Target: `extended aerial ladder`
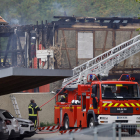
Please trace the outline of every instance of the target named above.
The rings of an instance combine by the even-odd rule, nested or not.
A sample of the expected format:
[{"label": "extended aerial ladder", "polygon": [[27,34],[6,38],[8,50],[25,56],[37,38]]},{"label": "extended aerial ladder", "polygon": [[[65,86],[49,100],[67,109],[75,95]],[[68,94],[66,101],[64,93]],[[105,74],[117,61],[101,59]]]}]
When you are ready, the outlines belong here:
[{"label": "extended aerial ladder", "polygon": [[[68,78],[64,79],[63,84],[62,82],[62,87],[66,86],[66,88],[77,88],[78,86],[78,84],[86,84],[87,82],[87,78],[88,74],[93,74],[103,76],[107,76],[110,70],[116,65],[130,57],[135,54],[139,52],[140,52],[140,35],[137,35],[137,36],[115,47],[96,57],[79,66],[74,68],[73,71],[73,77]],[[94,79],[94,76],[93,77]]]}]

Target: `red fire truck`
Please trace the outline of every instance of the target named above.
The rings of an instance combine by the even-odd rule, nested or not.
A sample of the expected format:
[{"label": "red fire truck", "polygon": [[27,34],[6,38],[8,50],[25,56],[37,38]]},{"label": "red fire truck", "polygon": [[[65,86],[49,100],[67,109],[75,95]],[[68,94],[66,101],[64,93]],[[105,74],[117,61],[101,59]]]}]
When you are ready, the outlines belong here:
[{"label": "red fire truck", "polygon": [[[129,81],[100,81],[99,79],[95,80],[88,84],[84,85],[85,84],[78,85],[78,88],[76,89],[71,90],[67,89],[67,88],[60,93],[62,95],[68,94],[64,102],[59,102],[57,97],[57,100],[56,98],[55,115],[55,121],[56,125],[57,123],[61,124],[61,122],[63,127],[64,125],[64,129],[69,129],[69,127],[89,127],[94,126],[97,124],[106,124],[115,122],[119,122],[136,124],[140,124],[140,99],[139,94],[138,83],[131,80],[133,79],[129,77],[127,80],[129,79]],[[79,100],[78,104],[76,101]],[[76,102],[71,102],[74,101]]]},{"label": "red fire truck", "polygon": [[[99,75],[99,77],[106,74],[107,72],[117,64],[131,56],[140,51],[140,35],[134,38],[124,43],[123,43],[93,59],[73,69],[73,77],[64,80],[62,87],[63,87],[56,98],[55,112],[54,119],[56,124],[60,124],[64,129],[68,129],[71,127],[90,127],[94,126],[98,124],[106,124],[115,122],[120,123],[118,122],[129,124],[140,124],[140,99],[138,83],[133,81],[136,79],[131,77],[127,74],[122,75],[119,80],[113,81],[103,81],[95,75]],[[127,131],[131,134],[135,134],[136,130],[135,128],[133,131]],[[59,94],[63,99],[63,101],[59,99]]]}]

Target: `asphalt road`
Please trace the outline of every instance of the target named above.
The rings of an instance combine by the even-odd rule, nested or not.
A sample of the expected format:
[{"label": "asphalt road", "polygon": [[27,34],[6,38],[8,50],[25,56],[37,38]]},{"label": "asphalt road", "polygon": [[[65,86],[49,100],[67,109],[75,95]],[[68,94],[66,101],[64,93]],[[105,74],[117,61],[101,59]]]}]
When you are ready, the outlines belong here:
[{"label": "asphalt road", "polygon": [[[68,134],[70,133],[61,135],[60,133],[55,131],[57,133],[53,133],[53,131],[47,131],[50,133],[44,134],[35,134],[33,137],[29,138],[25,138],[25,140],[94,140],[92,139],[97,140],[97,139],[100,140],[112,140],[113,138],[113,129],[112,124],[108,124],[110,125],[100,125],[97,127],[91,129],[89,128],[83,129],[79,132]],[[136,131],[135,135],[132,135],[132,136],[128,134],[128,131],[121,132],[121,138],[122,136],[121,140],[129,140],[133,139],[136,140],[140,140],[140,133],[140,127],[136,127],[138,128],[136,129],[139,130],[139,132],[137,131]],[[116,132],[116,140],[119,140],[118,132]],[[44,131],[39,131],[39,133],[41,133]]]},{"label": "asphalt road", "polygon": [[[91,133],[75,133],[73,136],[69,134],[65,134],[61,135],[61,134],[57,132],[58,133],[44,134],[35,134],[33,137],[29,138],[25,138],[25,140],[73,140],[72,137],[76,138],[74,139],[77,140],[92,140],[94,139],[93,132]],[[122,135],[120,136],[122,136],[121,140],[132,140],[130,139],[139,140],[140,138],[140,134],[138,133],[137,132],[134,136],[130,136],[128,133],[124,132],[126,133],[122,133]],[[108,131],[107,131],[104,133],[105,132],[98,134],[98,140],[112,140],[112,133]],[[116,140],[119,140],[119,138],[120,137],[116,136]]]},{"label": "asphalt road", "polygon": [[[72,136],[68,134],[61,135],[60,133],[54,133],[52,134],[35,134],[33,137],[29,138],[25,138],[25,140],[72,140]],[[90,136],[81,134],[79,135],[74,135],[74,138],[77,140],[86,140],[84,139],[88,140],[92,140],[91,139],[93,140],[93,136],[89,135]]]},{"label": "asphalt road", "polygon": [[29,138],[24,138],[24,140],[40,140],[51,139],[49,140],[53,139],[52,140],[56,137],[59,137],[60,135],[60,133],[53,133],[51,134],[36,134],[33,136]]}]

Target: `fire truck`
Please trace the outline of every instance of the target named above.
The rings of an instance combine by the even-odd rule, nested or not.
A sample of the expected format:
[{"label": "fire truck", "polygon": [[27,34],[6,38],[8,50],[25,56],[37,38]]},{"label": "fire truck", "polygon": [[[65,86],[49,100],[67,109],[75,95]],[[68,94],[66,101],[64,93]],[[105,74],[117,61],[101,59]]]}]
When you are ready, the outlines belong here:
[{"label": "fire truck", "polygon": [[[128,74],[122,74],[119,80],[113,81],[108,81],[102,80],[102,77],[108,76],[109,71],[116,65],[140,51],[140,35],[139,35],[117,46],[85,63],[73,69],[73,77],[68,78],[63,81],[62,85],[62,89],[58,90],[57,93],[59,92],[58,96],[56,96],[56,103],[54,113],[55,113],[54,118],[54,122],[61,125],[65,129],[77,127],[91,127],[100,124],[106,124],[115,122],[118,123],[120,122],[126,124],[140,124],[140,99],[138,83],[133,81],[136,79]],[[135,134],[136,130],[127,132]],[[64,98],[64,101],[59,100],[60,96]]]}]

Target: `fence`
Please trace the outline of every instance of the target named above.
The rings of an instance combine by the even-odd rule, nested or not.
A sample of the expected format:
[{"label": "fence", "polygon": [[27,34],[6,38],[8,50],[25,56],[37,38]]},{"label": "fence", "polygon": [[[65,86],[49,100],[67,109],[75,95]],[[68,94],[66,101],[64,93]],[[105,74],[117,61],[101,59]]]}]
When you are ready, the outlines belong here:
[{"label": "fence", "polygon": [[[140,139],[140,125],[134,124],[113,123],[113,124],[100,125],[96,127],[89,129],[89,128],[81,130],[81,131],[77,133],[72,133],[75,131],[71,131],[71,133],[67,134],[60,135],[56,137],[56,136],[51,139],[56,140],[129,140],[133,139],[136,140]],[[48,139],[43,139],[43,140],[47,140]],[[50,137],[49,139],[50,140]]]},{"label": "fence", "polygon": [[99,126],[94,128],[93,133],[94,133],[93,137],[95,137],[92,139],[96,140],[100,140],[104,139],[105,140],[105,139],[112,140],[129,140],[134,139],[136,140],[140,138],[140,125],[134,124],[118,123],[113,123],[113,124],[102,126],[104,125]]}]

